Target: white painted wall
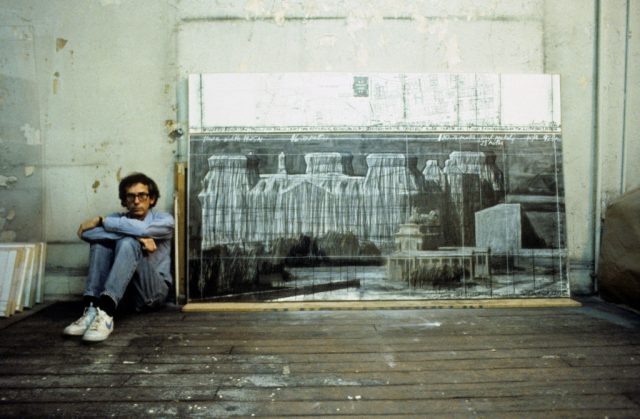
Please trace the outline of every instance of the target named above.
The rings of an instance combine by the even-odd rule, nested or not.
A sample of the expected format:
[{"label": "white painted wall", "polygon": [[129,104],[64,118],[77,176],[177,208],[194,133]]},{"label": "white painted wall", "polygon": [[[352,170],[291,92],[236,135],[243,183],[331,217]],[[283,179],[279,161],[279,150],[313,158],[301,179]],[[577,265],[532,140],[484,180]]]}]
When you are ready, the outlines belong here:
[{"label": "white painted wall", "polygon": [[[43,190],[32,190],[31,194],[42,194],[42,212],[19,211],[7,228],[25,218],[43,225],[43,239],[49,242],[47,289],[48,294],[63,294],[76,291],[88,259],[87,247],[74,236],[79,221],[91,216],[120,209],[117,193],[118,178],[134,170],[144,171],[158,181],[165,195],[158,205],[162,209],[171,209],[172,171],[175,146],[166,134],[165,121],[175,119],[175,7],[169,3],[152,0],[134,1],[108,0],[95,1],[75,0],[40,0],[1,1],[0,6],[0,26],[28,26],[33,28],[41,133],[44,144],[42,163],[37,169],[45,172]],[[23,116],[11,109],[5,109],[19,119]],[[20,176],[15,188],[20,188],[22,180]]]},{"label": "white painted wall", "polygon": [[161,209],[170,209],[173,161],[186,155],[185,142],[174,142],[165,123],[176,119],[186,127],[186,78],[189,73],[212,72],[300,72],[305,71],[553,73],[561,74],[565,181],[569,248],[574,292],[592,291],[591,274],[596,255],[603,203],[640,184],[639,97],[640,41],[627,35],[640,29],[640,5],[635,0],[416,0],[376,0],[367,2],[352,0],[48,0],[0,0],[0,25],[27,25],[33,27],[40,117],[44,151],[42,160],[43,186],[44,202],[44,238],[49,244],[47,288],[50,296],[78,291],[87,259],[87,248],[74,237],[78,222],[87,216],[118,209],[117,178],[133,170],[143,170],[160,182],[165,198],[158,203]]}]

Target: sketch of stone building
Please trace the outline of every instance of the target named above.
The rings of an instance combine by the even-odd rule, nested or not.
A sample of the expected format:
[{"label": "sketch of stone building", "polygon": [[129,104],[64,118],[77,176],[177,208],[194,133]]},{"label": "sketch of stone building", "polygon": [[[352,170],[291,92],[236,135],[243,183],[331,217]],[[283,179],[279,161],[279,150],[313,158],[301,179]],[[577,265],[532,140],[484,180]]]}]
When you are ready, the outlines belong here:
[{"label": "sketch of stone building", "polygon": [[270,175],[260,175],[258,161],[249,156],[213,156],[209,158],[209,170],[204,181],[204,188],[198,196],[202,203],[203,249],[222,243],[257,242],[266,242],[283,237],[296,237],[302,234],[317,237],[333,232],[342,233],[352,233],[362,239],[383,245],[395,234],[398,225],[406,220],[412,209],[412,203],[419,202],[424,194],[423,180],[418,175],[417,168],[410,168],[403,154],[369,154],[366,158],[368,168],[366,176],[354,176],[351,166],[352,155],[330,152],[305,154],[306,172],[302,174],[289,174],[283,171]]},{"label": "sketch of stone building", "polygon": [[[418,286],[419,276],[421,272],[426,276],[430,273],[449,268],[452,277],[448,281],[454,280],[458,283],[465,281],[491,280],[490,252],[488,248],[467,248],[442,248],[437,251],[414,251],[404,250],[392,253],[388,258],[388,271],[390,279],[408,283],[414,287]],[[422,278],[422,282],[429,282],[421,286],[450,286],[441,278],[427,278]]]},{"label": "sketch of stone building", "polygon": [[[278,172],[269,174],[260,173],[260,160],[254,155],[214,155],[208,158],[208,171],[203,181],[203,188],[198,194],[202,209],[202,249],[207,249],[217,244],[263,242],[268,245],[273,239],[297,237],[301,235],[320,237],[331,232],[343,234],[349,233],[383,247],[393,246],[393,240],[399,236],[398,228],[414,215],[443,214],[445,222],[428,228],[432,241],[458,245],[474,245],[475,212],[495,204],[504,191],[501,172],[482,152],[467,153],[451,152],[437,181],[428,178],[417,168],[417,159],[411,159],[400,153],[372,153],[365,156],[366,172],[364,176],[354,175],[351,154],[332,152],[321,153],[313,152],[304,154],[306,169],[304,174],[289,174],[282,165],[284,153],[278,154]],[[439,169],[431,161],[424,171],[429,175]],[[444,223],[446,231],[441,231]]]}]

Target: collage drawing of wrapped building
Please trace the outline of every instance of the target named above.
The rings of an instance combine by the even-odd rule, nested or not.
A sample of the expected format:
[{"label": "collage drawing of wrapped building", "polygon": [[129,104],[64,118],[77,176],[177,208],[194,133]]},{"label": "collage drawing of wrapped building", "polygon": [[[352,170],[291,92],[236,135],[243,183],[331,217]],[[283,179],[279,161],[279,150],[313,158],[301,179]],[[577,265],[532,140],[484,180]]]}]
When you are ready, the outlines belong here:
[{"label": "collage drawing of wrapped building", "polygon": [[533,132],[520,129],[502,133],[409,131],[359,132],[352,130],[303,133],[258,131],[247,133],[210,132],[191,135],[189,177],[189,293],[191,299],[217,301],[276,301],[550,297],[568,296],[565,242],[561,136],[559,132]]}]

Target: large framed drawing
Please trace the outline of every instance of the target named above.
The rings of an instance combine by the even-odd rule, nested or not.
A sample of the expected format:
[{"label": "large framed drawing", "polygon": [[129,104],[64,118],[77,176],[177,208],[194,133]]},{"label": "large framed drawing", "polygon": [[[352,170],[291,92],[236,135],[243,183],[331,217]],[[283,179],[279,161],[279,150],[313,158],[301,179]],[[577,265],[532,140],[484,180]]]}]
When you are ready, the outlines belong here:
[{"label": "large framed drawing", "polygon": [[364,74],[249,74],[241,75],[193,75],[190,80],[188,299],[192,300],[225,301],[342,300],[464,298],[565,297],[569,294],[565,260],[564,199],[558,77],[547,75]]}]

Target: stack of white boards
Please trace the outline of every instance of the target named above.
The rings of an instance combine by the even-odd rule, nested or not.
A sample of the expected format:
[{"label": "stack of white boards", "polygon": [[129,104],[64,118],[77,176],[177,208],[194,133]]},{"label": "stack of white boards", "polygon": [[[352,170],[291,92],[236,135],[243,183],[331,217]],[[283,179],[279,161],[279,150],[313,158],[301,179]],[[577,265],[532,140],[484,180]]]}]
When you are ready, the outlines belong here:
[{"label": "stack of white boards", "polygon": [[0,243],[0,317],[8,317],[23,310],[43,301],[44,289],[43,283],[46,254],[46,243]]}]

